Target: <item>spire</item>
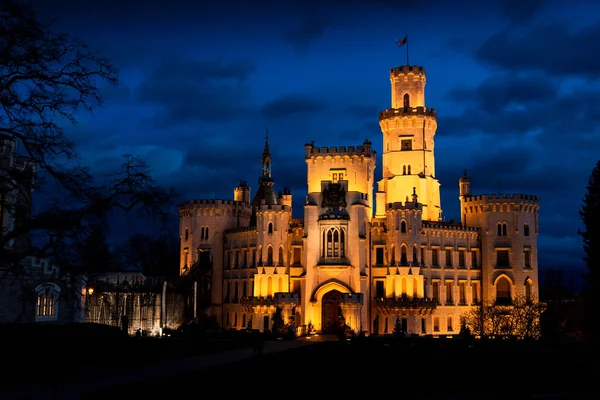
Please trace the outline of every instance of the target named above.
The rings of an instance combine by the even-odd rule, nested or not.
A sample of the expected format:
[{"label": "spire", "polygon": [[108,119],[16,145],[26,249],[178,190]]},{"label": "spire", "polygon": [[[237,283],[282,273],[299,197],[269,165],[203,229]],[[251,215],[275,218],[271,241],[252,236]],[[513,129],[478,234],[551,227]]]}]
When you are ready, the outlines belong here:
[{"label": "spire", "polygon": [[261,179],[267,178],[270,179],[271,177],[271,154],[269,149],[268,140],[268,128],[266,131],[265,141],[265,145],[263,153],[261,163],[262,161],[262,175]]}]

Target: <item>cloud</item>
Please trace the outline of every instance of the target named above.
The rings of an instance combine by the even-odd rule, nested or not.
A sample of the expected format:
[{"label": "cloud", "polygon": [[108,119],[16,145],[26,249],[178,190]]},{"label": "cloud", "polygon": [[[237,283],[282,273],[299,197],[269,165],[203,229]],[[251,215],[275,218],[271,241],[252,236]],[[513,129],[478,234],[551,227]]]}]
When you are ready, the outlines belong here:
[{"label": "cloud", "polygon": [[597,79],[600,75],[600,55],[590,49],[595,49],[600,41],[600,20],[594,24],[575,30],[566,25],[557,23],[548,23],[542,26],[516,30],[509,29],[496,33],[483,43],[476,53],[476,58],[483,63],[511,71],[543,71],[549,74],[560,76],[578,75],[591,79]]},{"label": "cloud", "polygon": [[372,120],[378,118],[380,107],[376,106],[359,105],[347,106],[345,110],[346,115],[360,119],[368,119]]},{"label": "cloud", "polygon": [[469,102],[489,113],[495,113],[500,111],[514,109],[520,107],[528,107],[545,103],[556,95],[558,91],[558,85],[551,80],[542,76],[521,76],[514,74],[498,74],[490,77],[483,81],[474,89],[454,89],[449,94],[450,101],[461,102]]},{"label": "cloud", "polygon": [[247,61],[224,62],[215,60],[203,61],[171,59],[166,61],[152,73],[136,88],[135,95],[137,100],[160,106],[163,112],[153,118],[154,122],[159,126],[169,126],[198,121],[210,123],[218,123],[248,116],[252,111],[250,104],[250,88],[245,82],[255,70],[254,65]]},{"label": "cloud", "polygon": [[307,115],[316,113],[325,110],[326,106],[324,102],[309,95],[295,94],[288,94],[263,104],[261,109],[262,115],[268,118],[277,118],[288,117],[294,115]]},{"label": "cloud", "polygon": [[513,24],[522,24],[530,21],[540,10],[543,4],[543,0],[531,0],[519,2],[516,2],[512,0],[501,0],[503,10],[510,19]]}]

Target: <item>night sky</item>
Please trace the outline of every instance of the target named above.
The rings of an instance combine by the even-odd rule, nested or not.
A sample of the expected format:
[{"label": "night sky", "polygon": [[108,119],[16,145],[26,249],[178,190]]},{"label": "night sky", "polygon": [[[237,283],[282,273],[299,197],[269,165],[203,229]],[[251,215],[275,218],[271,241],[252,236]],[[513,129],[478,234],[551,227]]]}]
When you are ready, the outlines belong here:
[{"label": "night sky", "polygon": [[158,184],[175,187],[183,200],[214,198],[230,200],[239,181],[245,179],[256,193],[266,129],[273,158],[275,189],[290,187],[294,196],[294,217],[300,217],[307,186],[303,144],[314,141],[317,146],[359,145],[368,138],[378,153],[376,180],[381,178],[382,143],[377,112],[390,107],[389,69],[406,63],[406,47],[399,48],[395,42],[408,34],[409,62],[426,67],[426,106],[436,108],[438,117],[435,153],[444,220],[459,220],[458,180],[465,168],[472,179],[473,194],[520,193],[540,196],[539,268],[583,269],[579,211],[589,175],[600,155],[600,51],[600,4],[589,1],[213,1],[41,0],[32,2],[44,20],[56,17],[56,28],[77,37],[109,58],[120,70],[120,86],[101,88],[105,107],[79,117],[79,125],[65,128],[94,172],[101,173],[122,163],[124,154],[138,155],[152,166]]}]

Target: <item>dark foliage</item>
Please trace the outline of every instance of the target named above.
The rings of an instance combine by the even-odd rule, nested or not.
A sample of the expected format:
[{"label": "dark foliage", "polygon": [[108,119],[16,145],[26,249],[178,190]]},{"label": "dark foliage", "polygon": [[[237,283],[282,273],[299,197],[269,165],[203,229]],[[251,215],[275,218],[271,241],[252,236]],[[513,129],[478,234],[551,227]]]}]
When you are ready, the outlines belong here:
[{"label": "dark foliage", "polygon": [[[116,210],[129,213],[137,213],[140,217],[166,221],[176,203],[175,194],[156,185],[146,164],[135,156],[127,155],[119,169],[104,176],[94,176],[83,164],[73,142],[63,132],[64,124],[75,124],[79,113],[91,111],[101,104],[98,86],[102,82],[114,85],[118,84],[118,71],[107,59],[90,50],[82,43],[66,34],[55,33],[52,26],[40,22],[31,6],[9,0],[0,2],[0,144],[5,150],[0,177],[0,196],[2,215],[15,217],[9,229],[0,234],[0,267],[18,272],[24,258],[31,255],[53,259],[63,273],[96,272],[106,270],[110,261],[98,226],[106,227],[107,215]],[[43,209],[39,203],[33,212],[33,188],[46,197]],[[10,160],[15,160],[19,168],[7,168]],[[95,242],[99,245],[95,252],[90,252]],[[18,202],[8,200],[18,198]]]},{"label": "dark foliage", "polygon": [[597,338],[600,334],[600,322],[597,316],[597,311],[600,306],[600,160],[598,160],[590,175],[580,210],[580,215],[586,230],[580,230],[579,234],[582,238],[585,255],[584,260],[587,266],[586,283],[586,290],[585,292],[587,307],[591,312],[587,313],[589,321],[592,322],[593,333]]}]

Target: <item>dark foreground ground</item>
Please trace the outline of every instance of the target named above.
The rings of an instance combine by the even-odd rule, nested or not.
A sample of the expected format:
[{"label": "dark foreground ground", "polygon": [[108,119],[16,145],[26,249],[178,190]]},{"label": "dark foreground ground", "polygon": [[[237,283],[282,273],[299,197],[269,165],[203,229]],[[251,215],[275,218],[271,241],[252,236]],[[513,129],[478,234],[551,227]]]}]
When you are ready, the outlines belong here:
[{"label": "dark foreground ground", "polygon": [[87,400],[102,400],[116,396],[143,398],[176,398],[180,396],[249,396],[317,399],[326,396],[353,397],[364,396],[380,397],[386,395],[415,399],[590,399],[600,395],[600,362],[597,344],[570,342],[561,344],[513,342],[476,343],[470,344],[454,340],[408,340],[400,341],[367,338],[357,342],[326,342],[264,355],[194,373],[188,373],[143,383],[122,386],[97,391],[88,395]]}]

